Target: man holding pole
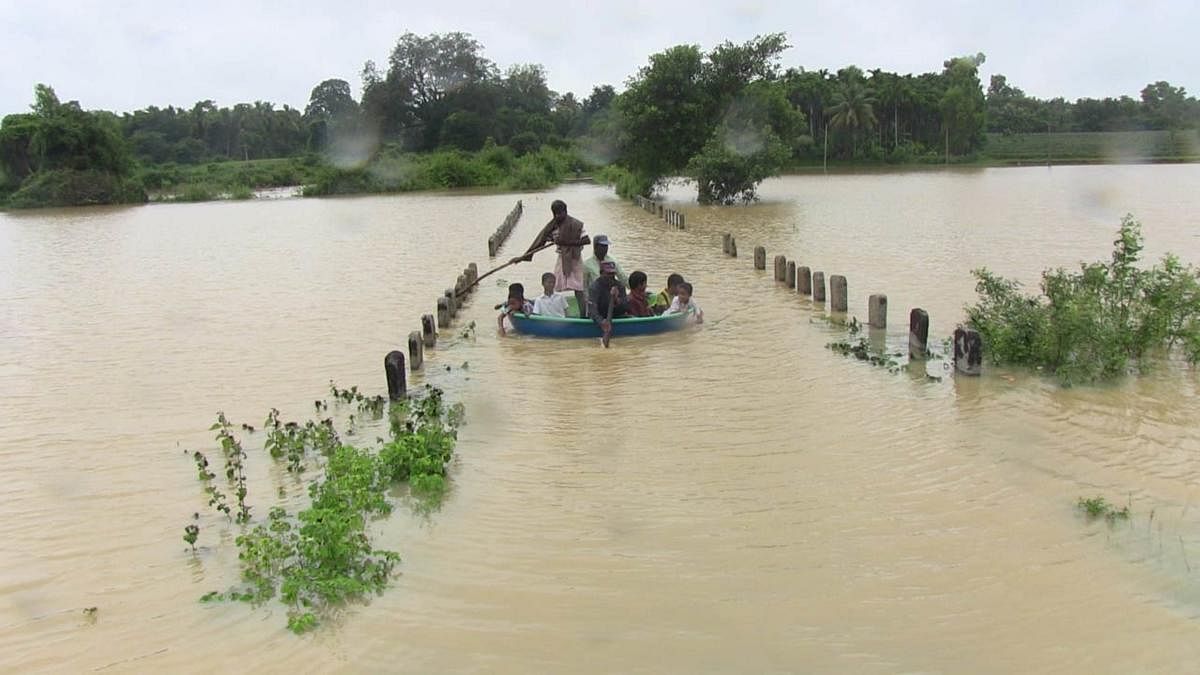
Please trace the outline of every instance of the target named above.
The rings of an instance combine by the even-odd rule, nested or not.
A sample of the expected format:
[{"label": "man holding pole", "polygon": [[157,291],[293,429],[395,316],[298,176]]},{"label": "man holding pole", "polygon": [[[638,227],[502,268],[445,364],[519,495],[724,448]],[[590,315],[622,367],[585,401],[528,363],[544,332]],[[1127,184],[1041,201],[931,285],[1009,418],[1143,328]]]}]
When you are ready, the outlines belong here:
[{"label": "man holding pole", "polygon": [[557,246],[558,255],[554,271],[556,292],[573,291],[582,317],[586,316],[587,299],[585,292],[582,253],[583,247],[591,243],[590,238],[584,233],[583,222],[567,214],[567,205],[559,199],[551,203],[552,218],[540,232],[524,254],[513,258],[509,263],[526,262],[531,261],[535,252],[552,240]]}]

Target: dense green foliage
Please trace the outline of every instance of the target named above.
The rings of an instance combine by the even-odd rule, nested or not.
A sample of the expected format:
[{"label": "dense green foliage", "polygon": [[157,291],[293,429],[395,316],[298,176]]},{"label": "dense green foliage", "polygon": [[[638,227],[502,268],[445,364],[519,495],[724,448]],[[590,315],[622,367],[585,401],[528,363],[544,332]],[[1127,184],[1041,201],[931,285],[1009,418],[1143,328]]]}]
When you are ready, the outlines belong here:
[{"label": "dense green foliage", "polygon": [[1100,99],[1079,99],[1073,103],[1060,97],[1046,100],[1029,97],[1020,89],[1009,84],[1003,75],[992,75],[987,93],[988,131],[1005,134],[1022,133],[1123,131],[1195,129],[1200,126],[1200,101],[1188,95],[1183,87],[1175,87],[1164,81],[1152,83],[1143,88],[1138,99],[1125,96]]},{"label": "dense green foliage", "polygon": [[1200,133],[1195,130],[1159,131],[1090,132],[989,134],[986,153],[990,160],[1003,162],[1026,161],[1055,162],[1103,162],[1141,160],[1179,161],[1200,159]]},{"label": "dense green foliage", "polygon": [[550,187],[588,167],[574,152],[548,147],[518,157],[510,148],[488,143],[480,152],[470,153],[458,150],[443,150],[425,154],[407,153],[394,146],[384,147],[366,166],[343,168],[324,166],[316,171],[313,180],[304,186],[304,196],[428,190],[470,187],[501,187],[512,190],[539,189]]},{"label": "dense green foliage", "polygon": [[36,88],[32,113],[6,116],[0,126],[0,197],[7,197],[7,204],[14,207],[57,206],[110,203],[144,202],[147,197],[138,183],[130,180],[133,162],[112,114],[83,111],[77,102],[61,103],[51,87],[39,84]]},{"label": "dense green foliage", "polygon": [[[235,515],[202,453],[193,454],[210,503],[218,512],[244,526],[236,541],[244,586],[228,591],[206,593],[202,601],[229,600],[263,603],[277,596],[288,608],[288,627],[295,632],[310,630],[334,608],[384,591],[400,558],[396,552],[374,548],[368,528],[373,519],[389,514],[393,507],[387,496],[396,483],[407,483],[414,495],[435,502],[444,494],[446,466],[452,458],[462,407],[446,407],[440,391],[429,387],[423,397],[390,404],[390,438],[370,448],[344,444],[330,419],[300,425],[280,422],[278,411],[272,410],[264,426],[268,436],[264,449],[277,461],[287,460],[287,472],[297,476],[307,469],[320,468],[322,474],[307,485],[308,506],[291,515],[282,505],[270,508],[265,518],[255,522],[248,504],[243,468],[247,455],[222,414],[214,426],[226,462],[225,478],[238,503]],[[383,397],[365,397],[354,388],[345,391],[332,387],[335,397],[358,405],[359,413],[383,415]],[[192,524],[185,528],[185,541],[194,547],[200,528]],[[354,433],[352,414],[347,435]],[[318,411],[327,404],[317,401]]]},{"label": "dense green foliage", "polygon": [[[620,93],[611,85],[596,85],[586,98],[550,90],[543,66],[519,63],[502,69],[484,55],[484,46],[464,32],[400,36],[383,65],[367,61],[362,72],[362,97],[356,101],[348,81],[332,77],[315,84],[303,111],[262,101],[220,107],[208,99],[187,107],[149,107],[129,113],[84,112],[75,101],[62,105],[49,87],[38,85],[33,113],[7,116],[0,127],[0,201],[15,206],[143,201],[142,187],[165,199],[249,198],[257,188],[304,183],[307,194],[336,194],[482,185],[522,189],[543,188],[587,167],[618,166],[603,173],[622,195],[647,195],[676,177],[693,182],[702,204],[753,200],[760,180],[787,167],[831,162],[972,162],[991,156],[1004,161],[1101,161],[1111,158],[1195,158],[1191,130],[1200,123],[1200,104],[1183,89],[1161,81],[1150,84],[1134,97],[1074,101],[1033,99],[995,74],[985,94],[977,73],[984,54],[947,59],[939,72],[901,74],[848,66],[834,73],[780,65],[788,41],[783,33],[760,36],[739,45],[727,41],[706,52],[694,45],[677,45],[651,56]],[[1085,149],[1112,139],[1070,137],[1065,148],[1047,132],[1145,131],[1167,131],[1170,139],[1146,153]],[[22,190],[27,178],[42,172],[64,172],[40,177]],[[261,161],[292,159],[266,168]]]},{"label": "dense green foliage", "polygon": [[1200,359],[1200,272],[1169,254],[1151,270],[1137,267],[1143,245],[1140,225],[1129,215],[1123,219],[1110,261],[1082,264],[1079,271],[1047,270],[1042,275],[1041,294],[1033,297],[1022,292],[1020,284],[982,269],[975,271],[979,301],[966,309],[968,322],[980,332],[985,344],[985,354],[996,363],[1032,366],[1057,375],[1066,383],[1087,382],[1113,378],[1127,373],[1132,365],[1145,365],[1145,357],[1177,347],[1193,364]]}]

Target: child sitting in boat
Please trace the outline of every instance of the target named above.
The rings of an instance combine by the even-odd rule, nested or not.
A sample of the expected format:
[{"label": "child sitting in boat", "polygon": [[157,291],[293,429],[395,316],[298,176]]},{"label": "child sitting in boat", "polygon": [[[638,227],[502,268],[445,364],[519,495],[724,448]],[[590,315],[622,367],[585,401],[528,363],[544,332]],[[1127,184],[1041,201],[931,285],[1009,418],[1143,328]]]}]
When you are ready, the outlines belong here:
[{"label": "child sitting in boat", "polygon": [[532,308],[533,314],[552,317],[567,317],[568,302],[565,295],[555,293],[556,277],[553,272],[547,272],[542,275],[543,296],[536,298],[533,303]]},{"label": "child sitting in boat", "polygon": [[518,283],[514,283],[509,286],[508,297],[506,303],[498,317],[498,329],[501,336],[506,335],[507,330],[511,330],[513,327],[508,314],[514,313],[532,314],[534,305],[525,299],[523,284]]},{"label": "child sitting in boat", "polygon": [[628,314],[635,317],[647,317],[655,315],[650,306],[650,299],[647,295],[647,275],[641,271],[635,271],[629,277]]},{"label": "child sitting in boat", "polygon": [[655,295],[650,307],[655,314],[661,314],[667,311],[671,305],[675,295],[677,294],[679,284],[684,283],[684,278],[677,273],[673,273],[668,276],[666,288]]},{"label": "child sitting in boat", "polygon": [[678,286],[677,291],[678,291],[666,313],[667,314],[682,313],[687,313],[691,315],[691,321],[698,324],[703,323],[703,312],[698,306],[692,298],[693,290],[692,284],[685,282],[681,282]]}]

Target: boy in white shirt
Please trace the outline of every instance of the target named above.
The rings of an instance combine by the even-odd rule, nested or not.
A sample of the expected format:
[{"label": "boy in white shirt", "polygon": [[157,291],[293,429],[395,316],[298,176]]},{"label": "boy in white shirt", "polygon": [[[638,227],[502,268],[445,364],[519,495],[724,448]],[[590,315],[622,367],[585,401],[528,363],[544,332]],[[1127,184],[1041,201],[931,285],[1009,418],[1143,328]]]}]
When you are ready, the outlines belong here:
[{"label": "boy in white shirt", "polygon": [[535,299],[533,305],[533,314],[537,315],[555,317],[566,317],[568,304],[565,294],[555,294],[556,279],[555,274],[549,272],[542,275],[542,280],[544,295]]},{"label": "boy in white shirt", "polygon": [[683,282],[678,285],[678,292],[665,314],[680,313],[688,313],[692,314],[694,322],[698,324],[703,323],[703,312],[692,299],[693,287],[691,283]]}]

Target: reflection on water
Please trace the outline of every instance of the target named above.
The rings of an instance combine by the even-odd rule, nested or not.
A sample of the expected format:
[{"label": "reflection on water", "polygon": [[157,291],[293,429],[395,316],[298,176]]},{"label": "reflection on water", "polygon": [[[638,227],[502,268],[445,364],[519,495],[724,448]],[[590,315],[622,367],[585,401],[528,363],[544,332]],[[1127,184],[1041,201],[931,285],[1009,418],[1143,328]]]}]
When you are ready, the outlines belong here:
[{"label": "reflection on water", "polygon": [[[1195,263],[1200,166],[1124,166],[792,177],[767,182],[759,206],[709,209],[681,202],[689,229],[683,233],[589,185],[523,196],[527,213],[503,254],[523,248],[559,197],[593,234],[608,233],[624,269],[648,271],[652,289],[677,270],[693,282],[709,323],[679,335],[614,340],[614,345],[496,337],[493,309],[510,280],[535,288],[548,256],[490,277],[410,382],[442,385],[468,406],[450,497],[428,518],[399,511],[378,525],[380,542],[405,556],[395,588],[310,639],[287,635],[279,607],[200,606],[198,595],[236,582],[233,533],[205,515],[198,557],[185,551],[181,528],[204,504],[185,450],[209,445],[207,426],[217,410],[256,425],[271,406],[302,419],[330,381],[383,392],[382,354],[397,347],[467,261],[489,270],[485,241],[517,196],[461,194],[175,205],[0,215],[0,462],[0,666],[6,669],[249,670],[448,671],[1190,671],[1200,653],[1200,475],[1196,372],[1160,372],[1109,387],[1065,390],[1024,372],[992,369],[981,379],[927,378],[940,364],[894,374],[835,356],[823,347],[834,335],[808,301],[775,286],[749,262],[720,254],[720,232],[732,231],[745,253],[755,245],[849,280],[851,313],[863,317],[869,293],[887,292],[892,314],[886,344],[903,344],[908,307],[929,310],[933,345],[952,330],[972,292],[971,268],[982,266],[1032,282],[1042,268],[1103,257],[1125,210],[1143,219],[1150,257],[1172,250]],[[1132,507],[1134,518],[1118,527],[1085,523],[1074,512],[1075,498],[1099,494]],[[280,477],[252,450],[251,500],[264,512]],[[472,320],[479,326],[473,339],[452,335]]]}]

